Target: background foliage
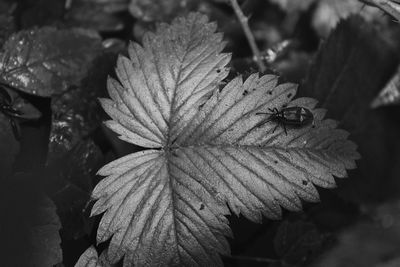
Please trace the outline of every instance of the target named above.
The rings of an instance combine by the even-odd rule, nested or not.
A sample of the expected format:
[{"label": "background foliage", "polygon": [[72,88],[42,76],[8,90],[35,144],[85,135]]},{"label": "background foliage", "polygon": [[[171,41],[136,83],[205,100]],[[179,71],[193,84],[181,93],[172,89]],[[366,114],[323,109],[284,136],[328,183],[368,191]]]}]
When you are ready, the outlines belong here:
[{"label": "background foliage", "polygon": [[[145,32],[155,30],[158,22],[170,22],[177,16],[193,11],[201,12],[217,23],[217,31],[224,33],[225,51],[232,53],[229,76],[222,83],[227,83],[240,73],[245,79],[258,70],[238,20],[228,2],[221,0],[154,1],[150,0],[28,0],[10,1],[4,0],[0,2],[1,84],[0,103],[18,110],[18,119],[0,111],[0,208],[3,215],[0,225],[2,262],[8,266],[74,266],[86,249],[93,262],[103,262],[102,253],[108,244],[96,244],[96,233],[101,216],[89,217],[93,203],[90,198],[93,189],[102,177],[95,175],[99,168],[109,162],[143,148],[122,141],[100,122],[108,118],[96,99],[107,96],[107,75],[117,79],[114,71],[118,54],[128,55],[128,40],[141,43]],[[399,25],[387,14],[389,5],[379,5],[377,1],[274,0],[266,1],[248,0],[239,2],[244,13],[250,17],[249,24],[268,69],[266,73],[280,76],[280,83],[291,82],[299,84],[298,96],[315,98],[328,111],[326,116],[339,122],[339,127],[350,132],[350,139],[357,143],[362,159],[357,161],[358,169],[350,171],[346,180],[337,180],[338,188],[333,190],[318,189],[322,203],[303,203],[303,212],[284,211],[280,221],[264,219],[262,224],[256,224],[236,215],[227,216],[235,239],[229,239],[232,256],[222,258],[225,266],[364,266],[397,266],[400,259],[398,249],[400,241],[399,194],[400,190],[398,100],[398,65]],[[385,1],[394,6],[398,1]]]}]

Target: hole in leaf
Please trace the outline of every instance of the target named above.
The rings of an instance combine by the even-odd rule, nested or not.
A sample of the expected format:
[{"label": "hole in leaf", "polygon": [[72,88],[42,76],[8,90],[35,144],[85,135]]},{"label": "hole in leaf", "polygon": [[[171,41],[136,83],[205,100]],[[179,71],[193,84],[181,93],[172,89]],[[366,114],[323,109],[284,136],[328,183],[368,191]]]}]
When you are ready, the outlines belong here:
[{"label": "hole in leaf", "polygon": [[205,208],[204,204],[203,203],[201,204],[199,209],[202,210]]},{"label": "hole in leaf", "polygon": [[217,71],[215,72],[220,73],[221,71],[221,69],[217,69]]},{"label": "hole in leaf", "polygon": [[308,181],[304,180],[303,179],[302,184],[306,186],[307,184],[308,186]]},{"label": "hole in leaf", "polygon": [[245,91],[241,94],[244,96],[248,94],[249,92],[247,90],[243,90]]},{"label": "hole in leaf", "polygon": [[287,96],[289,99],[292,95],[292,93],[289,93]]},{"label": "hole in leaf", "polygon": [[278,164],[278,161],[276,160],[273,161],[275,162],[273,163]]},{"label": "hole in leaf", "polygon": [[272,95],[272,91],[270,91],[266,92],[270,95]]}]

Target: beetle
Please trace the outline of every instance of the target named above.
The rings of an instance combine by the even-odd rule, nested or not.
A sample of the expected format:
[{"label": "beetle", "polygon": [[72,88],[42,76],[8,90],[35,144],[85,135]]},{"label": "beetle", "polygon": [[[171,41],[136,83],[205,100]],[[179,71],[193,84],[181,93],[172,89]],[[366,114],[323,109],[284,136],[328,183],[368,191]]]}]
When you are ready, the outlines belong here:
[{"label": "beetle", "polygon": [[287,134],[286,126],[288,125],[293,126],[300,127],[308,125],[313,122],[314,118],[313,113],[309,109],[302,107],[295,106],[293,107],[286,107],[280,110],[276,108],[271,109],[271,108],[267,109],[271,112],[257,112],[256,115],[262,115],[266,114],[271,116],[265,121],[263,121],[257,126],[259,126],[270,121],[274,121],[277,122],[277,126],[274,128],[273,133],[279,125],[283,126],[286,136]]}]

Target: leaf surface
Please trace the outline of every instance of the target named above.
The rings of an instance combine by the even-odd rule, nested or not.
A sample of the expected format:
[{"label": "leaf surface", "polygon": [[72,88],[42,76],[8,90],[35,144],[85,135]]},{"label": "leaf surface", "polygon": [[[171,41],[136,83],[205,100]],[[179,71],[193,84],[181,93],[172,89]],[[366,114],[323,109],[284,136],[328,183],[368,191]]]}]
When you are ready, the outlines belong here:
[{"label": "leaf surface", "polygon": [[[231,213],[241,214],[254,221],[260,222],[263,215],[269,218],[280,218],[281,206],[294,211],[301,210],[301,200],[315,201],[319,199],[315,185],[327,188],[335,187],[334,177],[346,177],[346,169],[355,168],[355,159],[359,158],[355,144],[347,140],[348,132],[336,128],[337,122],[324,118],[325,110],[316,108],[317,101],[310,98],[293,99],[297,89],[294,84],[278,84],[278,77],[271,75],[259,76],[255,73],[244,81],[239,77],[232,80],[220,92],[219,85],[227,73],[226,65],[230,59],[229,55],[220,52],[224,46],[221,34],[215,33],[216,26],[200,14],[192,13],[188,17],[175,19],[171,25],[161,24],[155,34],[149,33],[144,37],[143,46],[133,43],[129,49],[129,58],[121,57],[118,61],[116,70],[119,81],[110,79],[108,85],[110,99],[101,99],[102,106],[112,119],[106,125],[119,134],[121,139],[150,149],[128,155],[112,162],[100,169],[98,174],[107,177],[100,182],[93,191],[93,198],[97,200],[92,210],[92,215],[104,213],[97,232],[98,243],[111,239],[106,258],[113,264],[124,256],[124,266],[222,266],[219,254],[229,254],[229,246],[225,237],[231,235],[226,216]],[[274,121],[268,121],[268,116],[255,115],[259,112],[269,112],[269,108],[281,109],[287,106],[308,108],[313,113],[314,123],[301,127],[288,127],[288,134]]]},{"label": "leaf surface", "polygon": [[75,265],[75,267],[102,267],[102,266],[99,262],[98,258],[98,254],[96,250],[93,246],[91,246],[82,254]]},{"label": "leaf surface", "polygon": [[49,27],[44,27],[38,29],[21,31],[11,36],[4,45],[0,61],[0,72],[2,82],[9,84],[27,93],[46,97],[63,92],[71,85],[78,85],[81,79],[85,77],[92,61],[94,57],[98,55],[102,50],[100,39],[95,33],[79,29],[67,30],[59,30]]}]

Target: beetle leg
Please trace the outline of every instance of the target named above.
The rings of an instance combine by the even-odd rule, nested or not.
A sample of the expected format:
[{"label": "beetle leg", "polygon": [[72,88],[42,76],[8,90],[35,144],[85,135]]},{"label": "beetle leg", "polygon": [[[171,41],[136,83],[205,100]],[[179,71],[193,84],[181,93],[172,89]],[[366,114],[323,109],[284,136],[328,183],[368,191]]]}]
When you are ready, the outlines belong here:
[{"label": "beetle leg", "polygon": [[284,131],[287,136],[287,130],[285,124],[283,124]]},{"label": "beetle leg", "polygon": [[274,128],[272,132],[273,134],[279,125],[279,122]]},{"label": "beetle leg", "polygon": [[262,121],[255,125],[254,128],[257,128],[261,126],[270,121],[271,121],[271,119],[267,119],[267,120]]}]

